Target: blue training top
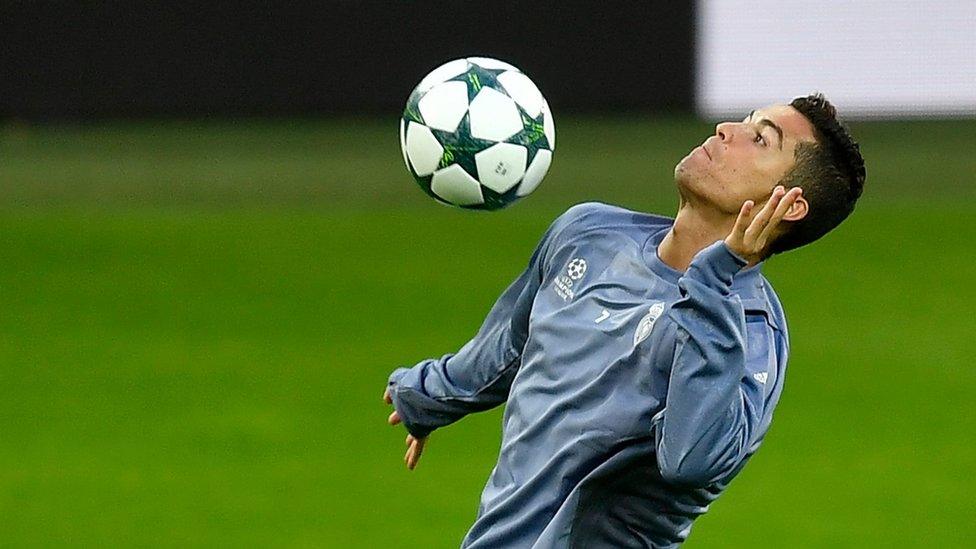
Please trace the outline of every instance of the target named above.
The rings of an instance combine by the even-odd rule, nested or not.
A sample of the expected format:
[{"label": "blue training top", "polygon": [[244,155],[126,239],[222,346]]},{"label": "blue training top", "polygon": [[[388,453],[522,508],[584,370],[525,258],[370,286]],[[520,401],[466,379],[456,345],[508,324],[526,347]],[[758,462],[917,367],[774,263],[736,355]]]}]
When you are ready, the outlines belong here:
[{"label": "blue training top", "polygon": [[719,241],[699,252],[684,274],[662,263],[656,250],[674,220],[597,203],[585,203],[569,209],[550,226],[525,271],[501,295],[475,337],[455,353],[394,371],[388,383],[394,404],[409,432],[420,438],[471,413],[506,403],[500,454],[481,497],[477,518],[461,545],[468,548],[633,547],[674,547],[687,538],[694,519],[703,514],[761,444],[782,389],[788,351],[786,324],[780,302],[757,266],[742,270],[746,263]]}]

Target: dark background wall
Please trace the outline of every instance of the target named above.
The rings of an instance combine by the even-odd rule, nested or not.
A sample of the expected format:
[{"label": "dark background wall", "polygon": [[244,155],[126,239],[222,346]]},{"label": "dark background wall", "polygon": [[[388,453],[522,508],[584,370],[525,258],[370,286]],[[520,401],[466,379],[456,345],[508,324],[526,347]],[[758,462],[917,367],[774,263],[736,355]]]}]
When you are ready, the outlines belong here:
[{"label": "dark background wall", "polygon": [[693,2],[465,1],[200,2],[190,3],[112,1],[98,2],[41,1],[15,2],[0,1],[0,116],[37,120],[175,116],[180,117],[357,114],[398,111],[414,85],[432,68],[457,56],[484,55],[511,61],[532,77],[559,111],[635,111],[691,110],[693,97]]}]

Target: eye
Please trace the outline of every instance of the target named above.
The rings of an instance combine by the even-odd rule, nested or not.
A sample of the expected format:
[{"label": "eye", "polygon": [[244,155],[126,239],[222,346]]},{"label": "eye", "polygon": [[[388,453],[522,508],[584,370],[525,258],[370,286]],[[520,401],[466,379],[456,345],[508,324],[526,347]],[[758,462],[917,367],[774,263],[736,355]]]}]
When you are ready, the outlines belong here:
[{"label": "eye", "polygon": [[763,147],[767,146],[767,143],[765,139],[760,132],[756,132],[755,139],[754,137],[754,142],[762,144]]}]

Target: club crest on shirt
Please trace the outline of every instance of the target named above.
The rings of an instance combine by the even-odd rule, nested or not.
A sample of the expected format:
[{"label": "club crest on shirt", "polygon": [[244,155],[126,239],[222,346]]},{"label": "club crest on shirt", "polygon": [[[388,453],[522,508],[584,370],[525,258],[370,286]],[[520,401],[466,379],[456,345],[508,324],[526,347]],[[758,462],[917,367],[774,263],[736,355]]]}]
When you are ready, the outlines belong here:
[{"label": "club crest on shirt", "polygon": [[647,338],[650,334],[656,321],[661,315],[665,308],[664,302],[655,302],[650,306],[647,314],[643,317],[638,325],[634,335],[634,346],[636,346]]}]

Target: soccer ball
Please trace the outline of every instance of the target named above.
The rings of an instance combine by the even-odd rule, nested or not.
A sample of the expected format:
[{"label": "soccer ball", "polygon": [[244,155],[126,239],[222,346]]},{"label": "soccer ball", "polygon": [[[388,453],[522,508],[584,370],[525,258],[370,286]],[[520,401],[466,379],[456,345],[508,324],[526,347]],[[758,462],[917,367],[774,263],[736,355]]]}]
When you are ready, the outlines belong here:
[{"label": "soccer ball", "polygon": [[549,106],[533,82],[512,65],[494,59],[473,57],[449,62],[435,69],[422,80],[409,97],[400,125],[400,142],[405,164],[422,189],[439,202],[468,209],[494,210],[508,206],[536,189],[549,168],[555,143],[555,130]]}]

